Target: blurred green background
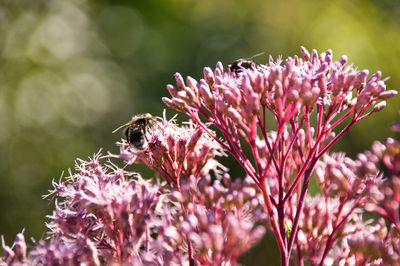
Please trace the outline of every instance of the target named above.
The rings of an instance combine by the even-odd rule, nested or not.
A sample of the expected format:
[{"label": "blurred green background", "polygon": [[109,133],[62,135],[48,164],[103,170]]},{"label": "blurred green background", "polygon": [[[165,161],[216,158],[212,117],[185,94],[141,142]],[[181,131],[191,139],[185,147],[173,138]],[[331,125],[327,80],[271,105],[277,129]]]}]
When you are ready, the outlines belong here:
[{"label": "blurred green background", "polygon": [[[267,54],[286,57],[298,53],[301,45],[309,49],[315,48],[320,52],[332,49],[337,60],[343,53],[361,69],[382,70],[384,76],[392,76],[387,83],[389,89],[398,89],[400,85],[400,2],[396,0],[355,1],[285,0],[281,1],[201,0],[142,1],[36,0],[0,0],[0,218],[0,234],[4,235],[7,243],[12,243],[16,234],[26,227],[26,237],[40,238],[45,230],[45,215],[51,212],[54,203],[40,198],[51,186],[51,180],[59,177],[63,171],[73,167],[75,157],[86,158],[101,149],[119,152],[114,144],[122,135],[110,133],[113,129],[129,120],[133,114],[147,112],[160,116],[164,107],[160,97],[169,95],[164,85],[174,83],[173,75],[176,71],[200,79],[203,66],[214,66],[218,60],[226,65],[238,58],[245,58],[265,50],[266,54],[254,60],[262,64],[268,60]],[[389,123],[399,120],[400,98],[389,100],[388,108],[359,124],[334,148],[347,151],[352,156],[369,147],[375,138],[382,141],[389,136],[395,136],[389,129]],[[278,256],[273,242],[270,247],[262,249],[261,256]],[[246,256],[246,265],[256,265],[258,255]],[[175,112],[170,110],[166,113],[172,116]],[[235,170],[235,163],[228,163]]]}]

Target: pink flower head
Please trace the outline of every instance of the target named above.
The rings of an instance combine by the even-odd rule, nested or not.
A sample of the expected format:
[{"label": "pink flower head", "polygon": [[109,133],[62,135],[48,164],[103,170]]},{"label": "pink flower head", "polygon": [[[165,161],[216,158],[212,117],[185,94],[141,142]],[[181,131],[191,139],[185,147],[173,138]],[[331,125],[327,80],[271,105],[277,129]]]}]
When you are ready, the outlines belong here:
[{"label": "pink flower head", "polygon": [[[267,64],[259,64],[251,63],[239,68],[228,67],[225,71],[221,63],[217,63],[215,69],[204,67],[204,78],[197,81],[190,77],[185,80],[179,73],[175,74],[176,86],[167,85],[172,98],[163,98],[164,104],[186,114],[209,135],[234,157],[261,190],[264,196],[265,208],[271,220],[272,229],[281,251],[282,264],[287,265],[296,234],[309,182],[317,162],[355,123],[384,108],[387,100],[398,93],[394,90],[386,90],[385,80],[379,71],[370,76],[368,70],[358,71],[352,64],[348,64],[346,55],[335,61],[331,49],[319,55],[315,49],[310,53],[301,46],[302,58],[295,56],[283,60],[279,57],[276,61],[271,58]],[[287,240],[288,231],[286,227],[284,209],[290,206],[289,202],[294,198],[298,205],[289,218],[293,223],[293,232]],[[343,186],[348,192],[359,180],[354,177],[350,183],[336,168],[336,186]],[[212,132],[208,130],[209,122],[217,127],[223,137],[222,141]],[[249,157],[247,150],[251,150],[252,159]],[[342,129],[336,133],[337,128]]]},{"label": "pink flower head", "polygon": [[136,162],[141,162],[160,173],[166,181],[170,184],[178,185],[182,177],[188,177],[192,175],[198,177],[206,175],[212,169],[218,176],[227,169],[218,163],[215,157],[225,155],[221,145],[207,134],[203,134],[203,130],[199,127],[195,127],[193,123],[190,122],[183,126],[178,126],[174,119],[167,120],[164,118],[155,118],[154,125],[147,130],[146,138],[148,143],[146,149],[142,150],[135,149],[124,140],[120,144],[120,155],[117,156],[124,159],[129,163]]}]

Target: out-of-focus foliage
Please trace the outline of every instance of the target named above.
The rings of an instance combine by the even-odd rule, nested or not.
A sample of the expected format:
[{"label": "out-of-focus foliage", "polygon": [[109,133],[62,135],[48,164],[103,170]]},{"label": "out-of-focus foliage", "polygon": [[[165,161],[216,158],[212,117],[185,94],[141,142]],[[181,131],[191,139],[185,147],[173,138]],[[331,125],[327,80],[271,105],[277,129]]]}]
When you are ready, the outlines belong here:
[{"label": "out-of-focus foliage", "polygon": [[[90,156],[101,147],[107,150],[116,150],[114,143],[122,135],[110,133],[113,129],[130,119],[133,114],[147,112],[159,115],[164,107],[160,97],[168,95],[164,84],[171,83],[175,72],[199,78],[203,66],[214,66],[218,59],[226,65],[240,57],[248,57],[262,51],[267,53],[254,59],[258,62],[267,62],[267,54],[288,56],[298,53],[301,44],[309,49],[316,48],[320,51],[332,48],[335,58],[347,53],[350,62],[372,71],[381,70],[384,76],[392,76],[387,83],[390,89],[400,88],[400,4],[390,1],[300,1],[296,0],[270,1],[259,0],[247,2],[230,0],[174,1],[139,1],[39,0],[35,1],[17,0],[2,0],[0,4],[0,211],[0,231],[9,243],[23,227],[27,228],[25,235],[40,238],[44,229],[45,215],[53,208],[39,198],[50,186],[51,180],[73,165],[74,158]],[[397,119],[397,111],[400,107],[400,101],[398,97],[390,102],[385,110],[359,123],[336,148],[352,155],[369,147],[375,139],[383,141],[385,137],[393,136],[388,125]]]}]

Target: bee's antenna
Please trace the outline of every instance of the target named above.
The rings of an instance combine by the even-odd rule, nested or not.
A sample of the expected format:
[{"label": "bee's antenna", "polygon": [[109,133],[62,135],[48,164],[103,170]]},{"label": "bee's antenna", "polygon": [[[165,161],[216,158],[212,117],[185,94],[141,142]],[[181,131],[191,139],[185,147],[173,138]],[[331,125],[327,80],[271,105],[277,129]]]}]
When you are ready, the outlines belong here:
[{"label": "bee's antenna", "polygon": [[113,131],[112,130],[112,134],[116,132],[122,128],[123,128],[129,125],[131,123],[129,122],[117,128]]},{"label": "bee's antenna", "polygon": [[248,58],[248,59],[252,59],[256,57],[260,56],[266,53],[265,51],[258,53]]}]

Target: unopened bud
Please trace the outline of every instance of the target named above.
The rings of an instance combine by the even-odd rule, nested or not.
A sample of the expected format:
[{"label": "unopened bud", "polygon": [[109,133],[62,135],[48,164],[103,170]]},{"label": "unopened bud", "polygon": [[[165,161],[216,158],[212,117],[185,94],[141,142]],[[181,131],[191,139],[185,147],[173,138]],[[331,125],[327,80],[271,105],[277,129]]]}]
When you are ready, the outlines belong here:
[{"label": "unopened bud", "polygon": [[22,233],[18,233],[20,234],[17,234],[15,244],[16,255],[20,261],[22,261],[26,258],[27,246],[25,241],[24,236]]},{"label": "unopened bud", "polygon": [[257,115],[259,112],[260,100],[258,94],[253,92],[254,93],[249,93],[248,100],[248,104],[251,111],[254,115]]},{"label": "unopened bud", "polygon": [[275,97],[276,99],[282,96],[283,94],[283,88],[282,83],[278,80],[276,80],[275,83],[274,87],[275,89]]},{"label": "unopened bud", "polygon": [[284,71],[284,76],[288,76],[292,71],[293,67],[293,59],[289,57],[289,58],[285,60],[284,65],[285,66]]},{"label": "unopened bud", "polygon": [[233,90],[225,89],[223,92],[224,98],[231,106],[236,107],[240,104],[241,98],[240,94],[235,95]]},{"label": "unopened bud", "polygon": [[368,77],[369,72],[368,70],[364,70],[360,72],[356,78],[354,82],[354,87],[359,90],[360,89],[362,88],[366,81],[367,75]]},{"label": "unopened bud", "polygon": [[162,97],[162,101],[170,108],[174,109],[177,107],[173,104],[172,100],[166,97]]},{"label": "unopened bud", "polygon": [[213,83],[214,85],[214,74],[211,69],[212,68],[206,67],[203,70],[204,79],[210,87]]},{"label": "unopened bud", "polygon": [[393,97],[397,95],[399,93],[395,90],[387,90],[389,91],[384,91],[382,92],[378,95],[379,99],[388,99]]},{"label": "unopened bud", "polygon": [[313,64],[317,62],[318,60],[318,53],[316,49],[313,49],[311,53],[311,61]]},{"label": "unopened bud", "polygon": [[190,137],[190,138],[188,142],[187,147],[188,151],[192,151],[200,138],[201,138],[203,132],[202,128],[198,126],[195,130]]},{"label": "unopened bud", "polygon": [[367,104],[370,99],[370,92],[368,91],[363,90],[357,98],[356,109],[357,107],[357,109],[366,104]]},{"label": "unopened bud", "polygon": [[319,68],[316,72],[316,75],[324,75],[328,69],[329,67],[329,66],[325,61]]},{"label": "unopened bud", "polygon": [[326,52],[325,58],[325,62],[329,65],[331,65],[333,58],[333,51],[330,49],[329,48]]},{"label": "unopened bud", "polygon": [[173,162],[174,160],[175,162],[176,157],[175,140],[173,136],[171,135],[169,135],[167,139],[167,142],[169,154]]},{"label": "unopened bud", "polygon": [[255,78],[255,84],[254,88],[253,88],[255,92],[260,93],[264,91],[264,78],[263,78],[264,76],[260,73],[256,72],[257,74]]},{"label": "unopened bud", "polygon": [[371,92],[372,95],[374,96],[378,95],[386,90],[386,86],[383,81],[378,81],[372,89]]},{"label": "unopened bud", "polygon": [[339,59],[339,63],[343,66],[347,63],[347,57],[348,56],[344,55]]},{"label": "unopened bud", "polygon": [[[223,65],[219,60],[216,65],[215,73],[216,77],[218,74],[218,76],[222,76],[221,75],[224,71]],[[217,70],[219,72],[217,75]]]},{"label": "unopened bud", "polygon": [[149,145],[149,150],[151,151],[153,159],[153,165],[152,163],[153,168],[157,169],[161,167],[163,163],[164,159],[164,156],[167,149],[162,144],[159,140],[158,142],[150,142]]},{"label": "unopened bud", "polygon": [[370,82],[376,82],[380,80],[382,76],[382,75],[381,71],[378,71],[376,72],[372,75],[371,76],[368,80],[368,84]]},{"label": "unopened bud", "polygon": [[345,82],[344,83],[343,91],[345,92],[349,91],[348,90],[353,84],[356,78],[356,75],[354,74],[349,74],[346,78]]},{"label": "unopened bud", "polygon": [[184,81],[180,73],[175,73],[175,75],[174,75],[177,85],[178,90],[183,90],[185,86]]},{"label": "unopened bud", "polygon": [[185,90],[182,90],[178,92],[177,97],[178,98],[179,98],[185,101],[185,102],[189,100],[189,98]]},{"label": "unopened bud", "polygon": [[292,102],[296,102],[299,98],[299,92],[297,90],[293,89],[291,89],[288,93],[288,100]]},{"label": "unopened bud", "polygon": [[185,104],[186,105],[184,100],[179,98],[173,98],[172,100],[172,104],[175,106],[174,109],[178,109],[179,110],[185,108]]},{"label": "unopened bud", "polygon": [[170,84],[169,84],[165,87],[167,87],[167,89],[172,97],[176,97],[178,92],[178,89],[172,85]]},{"label": "unopened bud", "polygon": [[378,112],[382,110],[382,109],[386,107],[386,101],[383,101],[379,103],[374,106],[373,111],[374,112]]},{"label": "unopened bud", "polygon": [[209,87],[207,85],[201,84],[199,87],[199,92],[203,100],[207,107],[212,107],[213,103],[213,96],[211,92]]},{"label": "unopened bud", "polygon": [[304,46],[301,46],[300,48],[300,52],[302,55],[302,56],[305,60],[309,60],[310,58],[310,54]]},{"label": "unopened bud", "polygon": [[228,117],[232,119],[235,123],[239,124],[241,122],[242,118],[238,111],[235,108],[229,107],[227,111],[227,113]]},{"label": "unopened bud", "polygon": [[323,75],[319,77],[318,82],[318,86],[320,89],[321,97],[325,97],[327,90],[327,84],[326,77],[327,76]]},{"label": "unopened bud", "polygon": [[227,110],[228,108],[226,104],[223,100],[217,100],[216,103],[216,108],[218,111],[219,112],[222,114],[226,115],[227,114]]},{"label": "unopened bud", "polygon": [[180,138],[176,144],[176,150],[177,160],[181,165],[185,159],[186,151],[186,140]]},{"label": "unopened bud", "polygon": [[187,103],[189,104],[193,104],[194,100],[196,97],[196,92],[190,88],[189,87],[185,87],[185,91],[187,96]]},{"label": "unopened bud", "polygon": [[195,90],[197,87],[197,81],[193,78],[189,76],[186,78],[186,82],[187,86],[193,90]]}]

